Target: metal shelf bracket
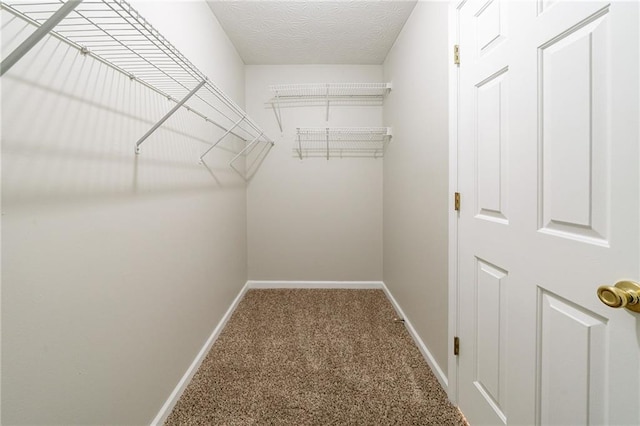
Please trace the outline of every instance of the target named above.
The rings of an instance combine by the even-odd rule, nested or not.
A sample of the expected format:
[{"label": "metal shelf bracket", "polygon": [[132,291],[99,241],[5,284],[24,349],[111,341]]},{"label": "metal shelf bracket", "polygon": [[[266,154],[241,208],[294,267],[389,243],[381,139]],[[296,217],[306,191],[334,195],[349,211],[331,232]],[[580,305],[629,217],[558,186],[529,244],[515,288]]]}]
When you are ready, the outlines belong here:
[{"label": "metal shelf bracket", "polygon": [[80,4],[83,0],[70,0],[65,3],[46,21],[41,25],[11,53],[0,63],[0,77],[6,72],[26,54],[59,23]]},{"label": "metal shelf bracket", "polygon": [[35,30],[31,34],[25,33],[25,41],[16,40],[16,49],[0,61],[0,75],[4,74],[45,36],[54,38],[77,50],[79,54],[97,61],[114,71],[122,74],[135,83],[135,87],[142,86],[170,101],[167,113],[135,142],[135,153],[139,153],[143,143],[178,110],[182,108],[218,128],[224,135],[214,146],[226,136],[231,135],[246,143],[257,141],[247,149],[254,149],[257,143],[275,144],[250,117],[236,103],[211,81],[125,0],[0,0],[0,8],[18,19],[8,21],[11,31],[24,31],[19,27],[22,21]]},{"label": "metal shelf bracket", "polygon": [[329,146],[329,133],[330,129],[328,128],[326,128],[326,159],[329,160],[329,151],[330,153]]},{"label": "metal shelf bracket", "polygon": [[[238,126],[246,119],[246,115],[245,115],[239,120],[229,129],[214,143],[200,156],[200,163],[204,163],[204,157],[216,146],[227,136]],[[259,138],[262,134],[262,133],[257,137]]]},{"label": "metal shelf bracket", "polygon": [[253,148],[250,148],[255,145],[263,134],[264,133],[261,133],[248,144],[237,154],[233,157],[233,159],[229,162],[229,166],[233,167],[233,163],[242,155],[249,150]]},{"label": "metal shelf bracket", "polygon": [[275,92],[275,97],[276,101],[275,102],[271,104],[273,110],[280,130],[282,133],[282,130],[283,132],[281,115],[280,102],[278,91]]},{"label": "metal shelf bracket", "polygon": [[181,107],[187,101],[194,95],[198,92],[197,91],[205,85],[208,80],[204,79],[190,92],[180,101],[148,131],[136,142],[135,151],[136,155],[140,153],[140,145],[156,130]]},{"label": "metal shelf bracket", "polygon": [[329,109],[330,103],[329,94],[330,86],[331,85],[327,84],[326,91],[326,119],[325,121],[329,122]]}]

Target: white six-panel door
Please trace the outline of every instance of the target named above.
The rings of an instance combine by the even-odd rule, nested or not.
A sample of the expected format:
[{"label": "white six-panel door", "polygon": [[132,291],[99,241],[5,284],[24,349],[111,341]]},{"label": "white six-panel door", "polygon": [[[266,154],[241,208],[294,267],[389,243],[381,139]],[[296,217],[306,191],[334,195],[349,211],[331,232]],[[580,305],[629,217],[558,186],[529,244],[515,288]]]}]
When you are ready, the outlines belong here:
[{"label": "white six-panel door", "polygon": [[462,197],[458,223],[458,326],[460,341],[457,388],[459,405],[471,424],[640,425],[640,314],[607,307],[597,299],[596,288],[625,279],[640,282],[640,2],[467,0],[458,5],[460,57],[458,96],[458,187]]}]

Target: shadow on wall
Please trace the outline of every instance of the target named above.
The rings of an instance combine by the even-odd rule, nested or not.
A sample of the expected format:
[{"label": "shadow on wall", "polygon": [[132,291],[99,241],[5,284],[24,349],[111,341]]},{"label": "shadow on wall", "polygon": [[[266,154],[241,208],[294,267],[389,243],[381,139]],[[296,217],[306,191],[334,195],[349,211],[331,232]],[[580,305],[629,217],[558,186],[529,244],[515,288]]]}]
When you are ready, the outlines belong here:
[{"label": "shadow on wall", "polygon": [[122,197],[159,196],[169,193],[216,191],[241,187],[256,173],[247,167],[244,154],[238,157],[231,168],[228,163],[246,146],[245,140],[229,135],[206,156],[206,164],[201,164],[198,159],[206,149],[223,135],[224,131],[184,108],[179,110],[141,145],[141,153],[137,156],[134,151],[136,141],[173,107],[174,103],[127,76],[53,38],[49,38],[35,48],[2,77],[2,176],[4,201],[19,204],[81,202],[85,200],[99,201]]},{"label": "shadow on wall", "polygon": [[[247,201],[245,180],[227,164],[246,144],[239,138],[227,138],[206,156],[207,167],[199,163],[200,157],[225,131],[183,107],[142,144],[136,156],[135,143],[177,103],[158,92],[52,36],[47,36],[2,77],[2,424],[149,424],[247,278]],[[238,97],[244,93],[243,64],[234,52],[217,49],[227,43],[204,2],[181,6],[157,6],[159,22],[190,21],[190,27],[184,33],[187,41],[209,34],[208,42],[194,45],[193,57],[220,74],[221,80]],[[34,29],[0,11],[2,55],[7,54]],[[175,100],[187,85],[170,92]],[[245,157],[237,160],[242,171]],[[202,14],[203,22],[191,18]]]}]

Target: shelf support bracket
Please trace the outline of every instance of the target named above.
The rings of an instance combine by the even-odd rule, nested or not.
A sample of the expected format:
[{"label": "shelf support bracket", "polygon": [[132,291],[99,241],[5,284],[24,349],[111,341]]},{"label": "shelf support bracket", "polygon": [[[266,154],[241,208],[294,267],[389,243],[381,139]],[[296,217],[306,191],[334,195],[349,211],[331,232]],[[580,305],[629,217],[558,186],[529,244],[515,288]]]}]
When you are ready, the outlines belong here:
[{"label": "shelf support bracket", "polygon": [[82,0],[70,0],[65,3],[46,21],[41,25],[0,63],[0,77],[6,72],[26,54],[60,22],[82,2]]},{"label": "shelf support bracket", "polygon": [[135,150],[136,154],[140,154],[140,145],[154,132],[169,118],[187,101],[201,88],[205,85],[207,80],[203,80],[190,92],[180,101],[148,131],[136,142]]},{"label": "shelf support bracket", "polygon": [[[283,130],[282,125],[281,114],[280,103],[279,94],[277,90],[275,95],[276,99],[275,105],[272,101],[271,105],[275,115],[279,128],[282,133]],[[277,104],[277,109],[276,107]]]},{"label": "shelf support bracket", "polygon": [[233,165],[232,165],[236,160],[239,157],[250,148],[255,144],[257,143],[259,139],[263,134],[264,133],[261,133],[255,138],[240,151],[229,163],[229,165],[233,167]]},{"label": "shelf support bracket", "polygon": [[329,96],[329,84],[327,84],[326,89],[326,120],[328,123],[329,119],[329,107],[330,103]]},{"label": "shelf support bracket", "polygon": [[200,162],[203,163],[204,161],[204,157],[216,146],[228,135],[232,132],[233,128],[234,129],[244,121],[247,115],[243,115],[241,119],[239,120],[229,129],[214,143],[200,156]]},{"label": "shelf support bracket", "polygon": [[326,128],[326,157],[328,161],[329,159],[329,128]]}]

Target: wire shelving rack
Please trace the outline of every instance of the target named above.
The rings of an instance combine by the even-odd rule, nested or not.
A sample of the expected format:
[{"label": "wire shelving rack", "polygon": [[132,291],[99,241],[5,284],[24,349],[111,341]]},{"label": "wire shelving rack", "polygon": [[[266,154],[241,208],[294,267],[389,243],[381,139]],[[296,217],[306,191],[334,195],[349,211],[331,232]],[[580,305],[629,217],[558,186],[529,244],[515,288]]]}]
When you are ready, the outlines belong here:
[{"label": "wire shelving rack", "polygon": [[351,105],[368,106],[380,106],[392,87],[391,83],[309,83],[307,84],[286,84],[270,85],[269,90],[273,93],[273,97],[266,102],[272,107],[281,132],[282,124],[281,107],[305,106],[315,106],[322,105],[326,106],[326,121],[328,121],[330,106]]},{"label": "wire shelving rack", "polygon": [[379,158],[383,157],[386,146],[392,137],[392,129],[388,127],[328,127],[324,128],[314,127],[296,128],[296,145],[293,152],[301,159],[308,157],[324,157],[328,159],[332,157],[370,157]]},{"label": "wire shelving rack", "polygon": [[17,48],[3,59],[0,65],[1,76],[43,38],[48,34],[65,42],[79,50],[82,54],[90,56],[174,102],[174,107],[169,111],[144,135],[136,142],[135,151],[139,154],[141,144],[174,113],[181,108],[185,108],[223,131],[223,135],[202,154],[200,160],[226,137],[234,136],[247,143],[239,155],[246,155],[260,143],[275,144],[259,126],[230,98],[214,83],[210,80],[141,15],[124,0],[33,0],[0,1],[1,8],[31,24],[36,28]]}]

